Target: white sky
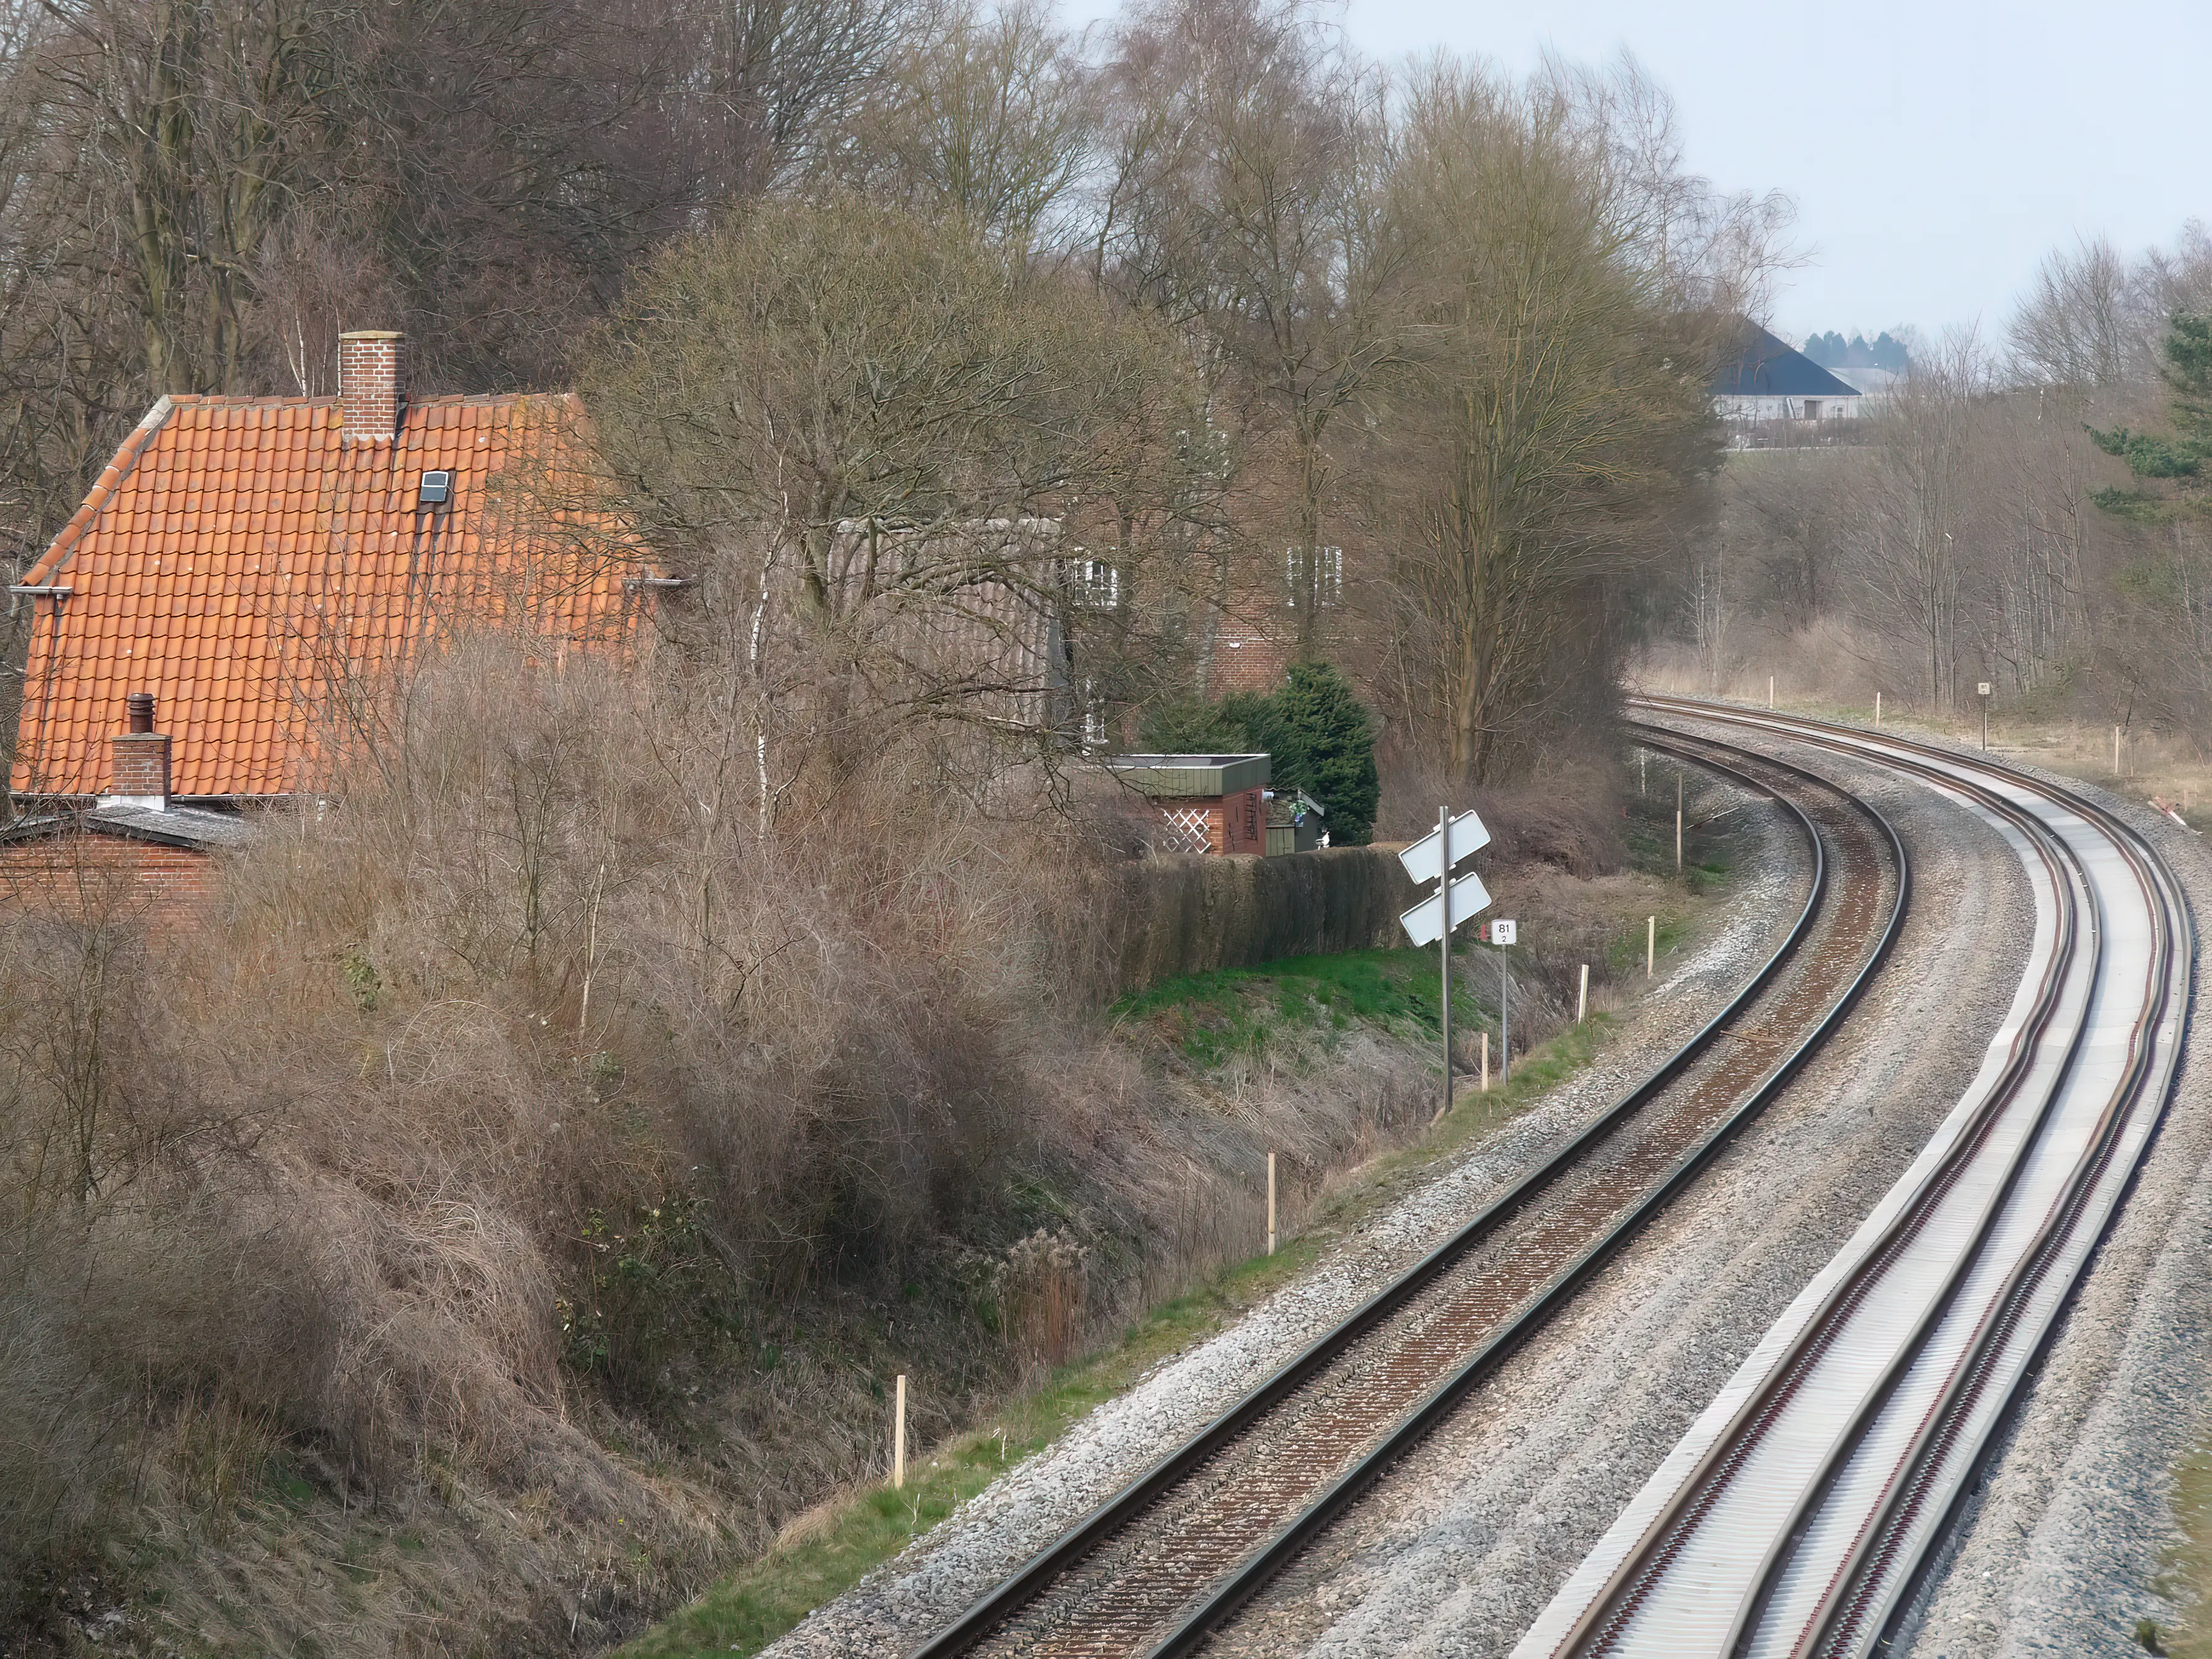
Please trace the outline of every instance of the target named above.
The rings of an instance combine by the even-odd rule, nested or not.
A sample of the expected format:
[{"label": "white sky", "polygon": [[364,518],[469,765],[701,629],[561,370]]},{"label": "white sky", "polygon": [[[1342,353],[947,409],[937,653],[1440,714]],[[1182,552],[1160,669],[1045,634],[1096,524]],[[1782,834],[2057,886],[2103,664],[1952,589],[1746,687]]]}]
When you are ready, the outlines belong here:
[{"label": "white sky", "polygon": [[[1436,45],[1525,70],[1547,45],[1572,59],[1596,62],[1627,46],[1677,99],[1690,166],[1727,189],[1779,187],[1798,203],[1797,237],[1815,262],[1788,277],[1774,312],[1781,332],[1876,331],[1904,321],[1930,333],[1971,322],[1996,336],[2044,251],[2078,233],[2110,234],[2125,252],[2169,241],[2190,216],[2212,217],[2212,0],[1350,0],[1346,27],[1366,53],[1388,60]],[[1073,0],[1078,19],[1112,9],[1097,0]]]}]

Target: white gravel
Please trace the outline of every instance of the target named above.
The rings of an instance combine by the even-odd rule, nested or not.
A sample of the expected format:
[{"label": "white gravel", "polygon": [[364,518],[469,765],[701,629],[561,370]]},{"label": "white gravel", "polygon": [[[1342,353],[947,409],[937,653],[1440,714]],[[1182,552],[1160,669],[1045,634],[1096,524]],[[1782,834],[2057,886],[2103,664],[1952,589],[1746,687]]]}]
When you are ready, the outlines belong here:
[{"label": "white gravel", "polygon": [[1803,904],[1804,860],[1795,832],[1772,822],[1700,946],[1630,1014],[1601,1060],[1483,1143],[1439,1165],[1412,1191],[1327,1249],[1314,1267],[1229,1328],[1158,1365],[1126,1394],[1092,1412],[1053,1446],[1001,1479],[844,1596],[818,1610],[765,1652],[775,1659],[902,1652],[944,1625],[1016,1566],[1242,1395],[1368,1296],[1387,1274],[1409,1265],[1559,1141],[1643,1079],[1655,1058],[1679,1044],[1726,1003],[1771,949]]}]

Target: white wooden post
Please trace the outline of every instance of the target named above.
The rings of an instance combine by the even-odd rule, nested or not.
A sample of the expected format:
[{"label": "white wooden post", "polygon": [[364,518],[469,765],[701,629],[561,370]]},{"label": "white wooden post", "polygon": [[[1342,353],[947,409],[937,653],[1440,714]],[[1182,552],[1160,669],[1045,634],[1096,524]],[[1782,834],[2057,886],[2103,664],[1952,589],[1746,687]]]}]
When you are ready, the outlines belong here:
[{"label": "white wooden post", "polygon": [[905,1474],[907,1378],[906,1374],[899,1374],[896,1379],[892,1485],[895,1489],[902,1489]]},{"label": "white wooden post", "polygon": [[1276,1154],[1272,1152],[1267,1154],[1267,1254],[1271,1256],[1275,1253],[1277,1242],[1277,1186]]},{"label": "white wooden post", "polygon": [[1656,961],[1656,915],[1647,917],[1647,980],[1653,977]]},{"label": "white wooden post", "polygon": [[1882,693],[1877,690],[1875,704],[1875,724],[1878,729],[1882,725]]},{"label": "white wooden post", "polygon": [[1589,968],[1586,963],[1580,965],[1577,1024],[1582,1024],[1586,1020]]},{"label": "white wooden post", "polygon": [[1480,1034],[1480,1091],[1486,1094],[1489,1091],[1490,1081],[1490,1060],[1487,1034],[1486,1030]]}]

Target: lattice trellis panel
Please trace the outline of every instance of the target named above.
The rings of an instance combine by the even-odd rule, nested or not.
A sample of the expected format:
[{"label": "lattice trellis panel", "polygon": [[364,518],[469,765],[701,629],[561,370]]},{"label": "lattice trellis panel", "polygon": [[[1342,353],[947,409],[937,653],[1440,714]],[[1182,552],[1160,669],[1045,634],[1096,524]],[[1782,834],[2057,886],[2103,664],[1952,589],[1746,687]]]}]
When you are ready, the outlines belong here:
[{"label": "lattice trellis panel", "polygon": [[1205,810],[1190,808],[1173,809],[1162,807],[1153,836],[1154,851],[1163,854],[1180,853],[1205,854],[1211,850],[1210,818]]}]

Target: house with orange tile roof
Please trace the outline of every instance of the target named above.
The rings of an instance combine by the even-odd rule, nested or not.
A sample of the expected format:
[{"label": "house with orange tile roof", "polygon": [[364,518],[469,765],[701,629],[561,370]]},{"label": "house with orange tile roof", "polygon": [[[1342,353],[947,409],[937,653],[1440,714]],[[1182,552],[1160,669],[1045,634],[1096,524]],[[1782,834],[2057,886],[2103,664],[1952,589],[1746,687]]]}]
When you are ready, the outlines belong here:
[{"label": "house with orange tile roof", "polygon": [[[121,834],[122,812],[217,811],[311,790],[348,738],[370,729],[411,661],[458,629],[520,626],[557,653],[627,635],[643,592],[659,582],[593,483],[589,428],[579,400],[568,393],[409,397],[403,336],[368,330],[343,335],[336,397],[164,396],[125,440],[79,509],[9,596],[34,608],[9,787],[24,819]],[[132,726],[132,709],[158,710],[162,730]],[[159,769],[125,757],[159,747]]]}]

